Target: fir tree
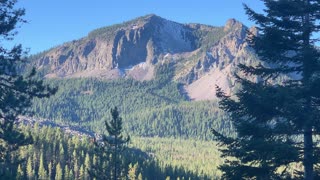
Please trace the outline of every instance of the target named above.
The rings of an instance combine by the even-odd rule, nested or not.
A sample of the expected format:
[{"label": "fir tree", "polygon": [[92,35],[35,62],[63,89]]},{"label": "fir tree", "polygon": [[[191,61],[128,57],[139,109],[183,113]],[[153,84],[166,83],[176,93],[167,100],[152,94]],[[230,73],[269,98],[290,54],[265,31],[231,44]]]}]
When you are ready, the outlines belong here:
[{"label": "fir tree", "polygon": [[62,180],[63,176],[63,171],[61,166],[59,162],[56,166],[56,170],[55,179],[58,180]]},{"label": "fir tree", "polygon": [[91,168],[90,164],[91,166],[90,157],[88,153],[86,153],[84,165],[85,165],[85,170],[84,175],[85,179],[89,179],[89,172]]},{"label": "fir tree", "polygon": [[143,180],[143,178],[141,173],[139,173],[138,178],[138,180]]},{"label": "fir tree", "polygon": [[31,156],[30,155],[27,161],[26,173],[28,178],[29,179],[33,179],[34,177],[34,170],[32,164]]},{"label": "fir tree", "polygon": [[74,162],[73,172],[74,170],[74,177],[77,178],[79,177],[79,167],[78,162],[76,159]]},{"label": "fir tree", "polygon": [[69,174],[69,179],[75,179],[74,173],[73,172],[71,168]]},{"label": "fir tree", "polygon": [[52,172],[53,166],[51,161],[48,165],[48,173],[49,171],[48,175],[49,179],[53,178]]},{"label": "fir tree", "polygon": [[20,164],[19,163],[17,170],[17,174],[16,179],[19,180],[25,179],[24,176],[24,172]]},{"label": "fir tree", "polygon": [[71,179],[69,174],[70,174],[69,170],[68,165],[65,165],[64,174],[64,179],[67,180]]},{"label": "fir tree", "polygon": [[38,171],[38,175],[39,179],[48,179],[48,175],[46,169],[45,171],[44,162],[44,158],[42,153],[40,156],[39,168]]},{"label": "fir tree", "polygon": [[96,166],[97,164],[97,157],[95,153],[93,156],[92,165]]},{"label": "fir tree", "polygon": [[[291,168],[293,163],[303,162],[304,168],[304,179],[310,180],[314,178],[314,164],[319,162],[319,149],[316,145],[316,141],[313,137],[320,133],[320,115],[319,111],[320,99],[320,53],[315,44],[318,40],[312,38],[319,30],[320,2],[315,0],[262,0],[265,5],[265,14],[256,13],[245,4],[245,9],[250,19],[257,23],[258,34],[249,33],[248,42],[258,55],[261,62],[258,66],[251,66],[245,63],[238,65],[242,73],[236,76],[242,87],[233,97],[227,96],[217,87],[217,96],[221,98],[220,104],[221,108],[230,114],[230,118],[237,132],[237,138],[227,137],[214,130],[213,131],[223,147],[222,152],[223,157],[233,157],[219,168],[224,172],[223,177],[227,179],[250,178],[265,179],[289,178],[293,175],[286,171]],[[258,81],[251,80],[258,79]]]},{"label": "fir tree", "polygon": [[21,18],[25,14],[25,10],[20,8],[16,9],[15,6],[17,0],[4,0],[0,2],[0,92],[0,139],[0,176],[3,176],[8,168],[12,168],[12,161],[10,161],[10,154],[21,146],[31,143],[31,139],[23,135],[19,130],[14,127],[14,123],[17,119],[18,115],[26,114],[28,112],[27,108],[31,105],[31,100],[36,97],[41,98],[48,97],[57,90],[44,85],[42,81],[35,78],[35,69],[29,74],[25,76],[20,75],[18,71],[18,66],[24,62],[22,56],[24,53],[21,45],[17,45],[9,49],[1,46],[12,39],[17,32],[15,29],[18,25],[26,21]]},{"label": "fir tree", "polygon": [[105,123],[106,129],[109,135],[110,136],[103,135],[102,138],[103,143],[97,143],[98,146],[103,150],[107,152],[111,153],[111,167],[112,165],[111,179],[118,180],[121,176],[121,171],[123,167],[121,167],[121,155],[126,146],[126,144],[130,141],[130,137],[129,136],[125,137],[122,135],[122,119],[119,115],[119,113],[117,107],[111,109],[111,114],[112,118],[109,122],[105,120]]},{"label": "fir tree", "polygon": [[60,143],[59,148],[59,152],[60,158],[61,160],[65,159],[65,152],[64,147],[62,143]]},{"label": "fir tree", "polygon": [[133,165],[130,163],[129,166],[128,171],[128,175],[127,176],[129,180],[135,180],[136,178],[137,168],[137,164]]},{"label": "fir tree", "polygon": [[85,174],[84,170],[85,172],[84,168],[83,163],[80,167],[79,172],[79,179],[82,179],[80,180],[84,179],[84,174]]}]

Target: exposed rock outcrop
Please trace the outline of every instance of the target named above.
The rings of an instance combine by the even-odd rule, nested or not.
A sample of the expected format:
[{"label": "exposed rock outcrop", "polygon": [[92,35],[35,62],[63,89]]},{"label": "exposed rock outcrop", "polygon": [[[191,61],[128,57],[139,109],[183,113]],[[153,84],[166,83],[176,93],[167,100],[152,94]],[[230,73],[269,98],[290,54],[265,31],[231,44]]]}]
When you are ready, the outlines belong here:
[{"label": "exposed rock outcrop", "polygon": [[[163,19],[155,15],[148,15],[119,25],[98,29],[92,32],[86,37],[79,40],[73,41],[54,48],[39,58],[32,62],[39,68],[46,68],[47,72],[46,77],[86,77],[91,76],[107,78],[117,78],[126,75],[136,74],[132,77],[138,80],[152,79],[153,75],[153,66],[158,60],[159,54],[172,53],[178,53],[187,51],[191,51],[195,49],[191,30],[184,25]],[[126,73],[125,69],[130,69],[137,72]],[[146,63],[143,67],[139,66],[131,68],[141,63]]]},{"label": "exposed rock outcrop", "polygon": [[[206,25],[196,24],[181,24],[167,20],[155,15],[148,15],[122,24],[101,28],[93,31],[84,38],[63,44],[44,53],[36,56],[32,60],[32,64],[44,72],[44,76],[48,78],[97,77],[108,79],[124,78],[128,77],[138,80],[150,80],[154,78],[156,74],[155,67],[160,66],[164,63],[169,62],[174,66],[174,75],[173,80],[178,81],[185,84],[186,91],[192,100],[206,100],[215,98],[215,85],[219,86],[228,93],[231,93],[236,86],[234,75],[237,70],[237,64],[242,63],[252,63],[256,62],[256,58],[251,50],[245,40],[247,34],[248,28],[241,23],[234,19],[228,20],[224,27],[214,27]],[[256,29],[252,28],[251,31],[256,33]]]}]

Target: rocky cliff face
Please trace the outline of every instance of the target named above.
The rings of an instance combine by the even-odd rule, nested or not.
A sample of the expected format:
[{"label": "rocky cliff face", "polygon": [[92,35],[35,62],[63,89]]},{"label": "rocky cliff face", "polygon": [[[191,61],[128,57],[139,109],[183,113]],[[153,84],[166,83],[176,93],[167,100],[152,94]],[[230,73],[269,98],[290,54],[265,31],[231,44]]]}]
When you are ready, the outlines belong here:
[{"label": "rocky cliff face", "polygon": [[125,23],[108,27],[98,29],[89,33],[87,37],[64,44],[32,58],[32,64],[44,72],[44,76],[48,78],[97,77],[111,79],[129,77],[138,80],[151,80],[156,76],[155,67],[169,62],[174,68],[174,75],[173,80],[178,81],[185,84],[185,88],[190,98],[194,100],[206,100],[215,98],[215,86],[217,85],[223,88],[227,93],[231,93],[236,86],[233,73],[237,71],[237,64],[241,62],[244,63],[252,63],[256,62],[256,58],[245,41],[247,28],[239,22],[233,19],[228,20],[224,27],[215,27],[197,24],[182,24],[170,21],[154,15],[148,15]]},{"label": "rocky cliff face", "polygon": [[184,25],[163,19],[155,15],[148,15],[123,24],[99,29],[92,32],[86,37],[79,40],[73,41],[54,48],[39,58],[33,61],[35,66],[39,68],[46,68],[47,72],[46,77],[101,77],[110,79],[128,75],[139,80],[145,80],[152,79],[153,75],[153,65],[157,62],[160,55],[167,53],[178,53],[195,50],[194,38],[190,29]]},{"label": "rocky cliff face", "polygon": [[234,75],[238,70],[237,65],[240,63],[249,64],[253,64],[257,62],[257,58],[254,54],[252,50],[245,41],[248,29],[248,28],[239,22],[231,18],[226,24],[224,28],[225,35],[215,44],[208,49],[202,57],[197,60],[196,66],[193,67],[188,75],[189,79],[191,79],[186,87],[186,91],[188,92],[190,98],[196,100],[210,100],[215,99],[216,88],[214,87],[218,86],[223,89],[226,93],[230,95],[239,87],[236,82]]}]

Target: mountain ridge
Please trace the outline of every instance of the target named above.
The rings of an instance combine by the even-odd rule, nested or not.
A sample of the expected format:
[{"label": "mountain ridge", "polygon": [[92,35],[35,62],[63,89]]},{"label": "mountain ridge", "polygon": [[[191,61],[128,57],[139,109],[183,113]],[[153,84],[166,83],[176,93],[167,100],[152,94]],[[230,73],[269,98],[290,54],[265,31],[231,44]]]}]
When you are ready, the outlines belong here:
[{"label": "mountain ridge", "polygon": [[132,78],[141,81],[154,79],[157,76],[156,67],[168,63],[172,64],[174,73],[173,74],[172,80],[185,84],[185,89],[192,100],[209,100],[215,98],[215,88],[213,85],[219,85],[227,92],[231,92],[234,85],[234,79],[231,74],[236,70],[236,64],[247,60],[251,61],[251,53],[245,41],[247,28],[240,22],[234,19],[229,19],[224,27],[217,27],[195,23],[183,24],[164,19],[154,14],[150,14],[116,25],[99,28],[90,32],[86,37],[66,43],[51,49],[41,55],[30,58],[31,64],[37,68],[45,78],[64,78],[95,77],[105,79]]}]

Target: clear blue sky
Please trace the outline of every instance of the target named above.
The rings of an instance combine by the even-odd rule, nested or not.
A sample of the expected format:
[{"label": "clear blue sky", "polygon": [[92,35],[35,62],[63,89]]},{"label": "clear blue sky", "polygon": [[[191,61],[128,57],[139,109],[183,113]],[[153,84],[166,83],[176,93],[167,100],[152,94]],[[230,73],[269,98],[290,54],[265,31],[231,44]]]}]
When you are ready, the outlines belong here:
[{"label": "clear blue sky", "polygon": [[26,9],[26,16],[24,17],[28,22],[19,29],[19,33],[16,37],[14,43],[21,43],[26,48],[30,48],[30,54],[33,54],[68,41],[78,39],[87,35],[91,31],[97,28],[127,21],[140,16],[153,13],[167,19],[182,23],[199,23],[217,26],[223,26],[229,18],[234,18],[249,26],[253,25],[248,19],[243,9],[242,3],[246,3],[252,8],[261,12],[262,4],[259,0],[89,0],[19,0],[18,6]]}]

